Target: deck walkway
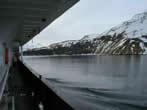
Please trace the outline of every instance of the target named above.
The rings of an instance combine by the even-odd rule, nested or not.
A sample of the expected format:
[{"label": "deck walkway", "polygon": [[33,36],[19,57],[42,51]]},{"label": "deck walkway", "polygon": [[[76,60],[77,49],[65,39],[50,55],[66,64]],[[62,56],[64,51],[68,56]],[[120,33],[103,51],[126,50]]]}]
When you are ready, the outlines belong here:
[{"label": "deck walkway", "polygon": [[[11,67],[9,73],[7,84],[4,95],[3,96],[3,101],[1,101],[0,106],[0,110],[59,110],[57,109],[66,110],[73,110],[73,108],[65,102],[53,91],[41,80],[32,73],[23,63],[19,61],[19,62]],[[39,108],[39,106],[43,108],[44,109]],[[40,106],[41,105],[43,106]]]},{"label": "deck walkway", "polygon": [[[8,93],[9,97],[8,110],[41,110],[43,109],[39,109],[39,104],[41,103],[43,108],[45,108],[42,110],[58,110],[59,108],[62,110],[73,110],[73,108],[65,102],[58,96],[45,84],[28,69],[23,63],[19,61],[17,64],[13,65],[10,69],[8,80]],[[2,109],[0,109],[0,110],[4,110]],[[5,110],[7,110],[6,108]]]},{"label": "deck walkway", "polygon": [[29,94],[28,88],[26,81],[21,74],[21,73],[18,68],[16,64],[15,66],[13,66],[10,70],[8,81],[9,89],[10,97],[14,97],[10,99],[12,99],[12,107],[16,110],[34,110],[33,97],[31,94],[30,92]]}]

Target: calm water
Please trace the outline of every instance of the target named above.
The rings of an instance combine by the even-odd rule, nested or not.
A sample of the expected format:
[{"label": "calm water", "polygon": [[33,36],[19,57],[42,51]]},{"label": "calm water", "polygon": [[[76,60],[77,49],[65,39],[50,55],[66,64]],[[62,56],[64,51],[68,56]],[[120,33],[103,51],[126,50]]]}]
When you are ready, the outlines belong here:
[{"label": "calm water", "polygon": [[51,88],[76,110],[147,110],[147,56],[40,56],[36,57],[24,57],[26,63],[34,70],[39,74],[43,75],[46,80],[45,81]]}]

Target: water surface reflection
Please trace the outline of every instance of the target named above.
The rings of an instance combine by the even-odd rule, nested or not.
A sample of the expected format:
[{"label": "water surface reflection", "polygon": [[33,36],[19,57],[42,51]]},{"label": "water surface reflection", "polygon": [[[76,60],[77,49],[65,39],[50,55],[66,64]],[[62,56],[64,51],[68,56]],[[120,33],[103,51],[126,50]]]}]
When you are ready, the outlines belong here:
[{"label": "water surface reflection", "polygon": [[47,80],[48,85],[52,87],[66,100],[76,109],[78,110],[82,109],[87,110],[95,110],[99,109],[106,110],[117,110],[115,109],[122,110],[142,110],[146,109],[147,105],[147,85],[146,87],[147,82],[146,77],[147,79],[147,56],[40,56],[36,57],[25,57],[25,62],[29,65],[36,71],[40,74],[44,76]]}]

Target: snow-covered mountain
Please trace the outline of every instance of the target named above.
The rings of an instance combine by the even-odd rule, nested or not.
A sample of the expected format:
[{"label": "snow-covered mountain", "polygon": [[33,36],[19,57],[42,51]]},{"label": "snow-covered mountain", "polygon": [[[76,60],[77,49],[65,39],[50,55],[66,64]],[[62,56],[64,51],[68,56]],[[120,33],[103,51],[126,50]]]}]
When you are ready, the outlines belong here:
[{"label": "snow-covered mountain", "polygon": [[104,32],[105,33],[100,34],[100,39],[97,40],[97,48],[95,52],[95,53],[102,54],[147,54],[147,11],[145,11],[145,12],[137,14],[134,16],[129,20],[119,25],[114,27],[109,30]]},{"label": "snow-covered mountain", "polygon": [[38,43],[29,43],[25,45],[24,44],[23,49],[24,51],[29,50],[42,48],[44,47],[42,44]]},{"label": "snow-covered mountain", "polygon": [[94,53],[95,50],[93,42],[93,37],[92,39],[90,35],[87,35],[82,38],[83,39],[77,40],[69,40],[57,43],[56,43],[49,45],[49,49],[55,54],[70,54],[68,55],[75,54],[83,54]]},{"label": "snow-covered mountain", "polygon": [[52,53],[59,54],[80,54],[84,53],[84,54],[88,53],[103,54],[147,54],[147,9],[145,12],[137,14],[130,19],[131,20],[126,21],[121,24],[114,27],[100,34],[96,34],[86,35],[82,38],[79,40],[70,40],[57,43],[56,43],[49,45],[48,49],[52,51]]},{"label": "snow-covered mountain", "polygon": [[49,49],[52,49],[60,47],[70,47],[75,44],[79,42],[79,40],[68,40],[66,41],[61,42],[57,43],[54,43],[50,45],[49,44]]},{"label": "snow-covered mountain", "polygon": [[125,36],[131,38],[142,37],[143,35],[147,35],[147,11],[145,11],[145,12],[137,14],[136,15],[132,17],[133,18],[129,20],[124,22],[121,24],[112,28],[109,30],[101,34],[102,35],[115,35],[113,34],[117,33],[115,34],[124,33]]}]

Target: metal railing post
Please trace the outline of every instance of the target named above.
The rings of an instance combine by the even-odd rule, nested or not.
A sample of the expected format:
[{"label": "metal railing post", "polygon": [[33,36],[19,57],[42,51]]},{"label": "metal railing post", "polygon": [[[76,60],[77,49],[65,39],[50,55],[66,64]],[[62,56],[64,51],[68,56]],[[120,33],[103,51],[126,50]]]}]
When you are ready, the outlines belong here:
[{"label": "metal railing post", "polygon": [[20,56],[20,60],[23,61],[23,47],[21,45],[19,48]]}]

